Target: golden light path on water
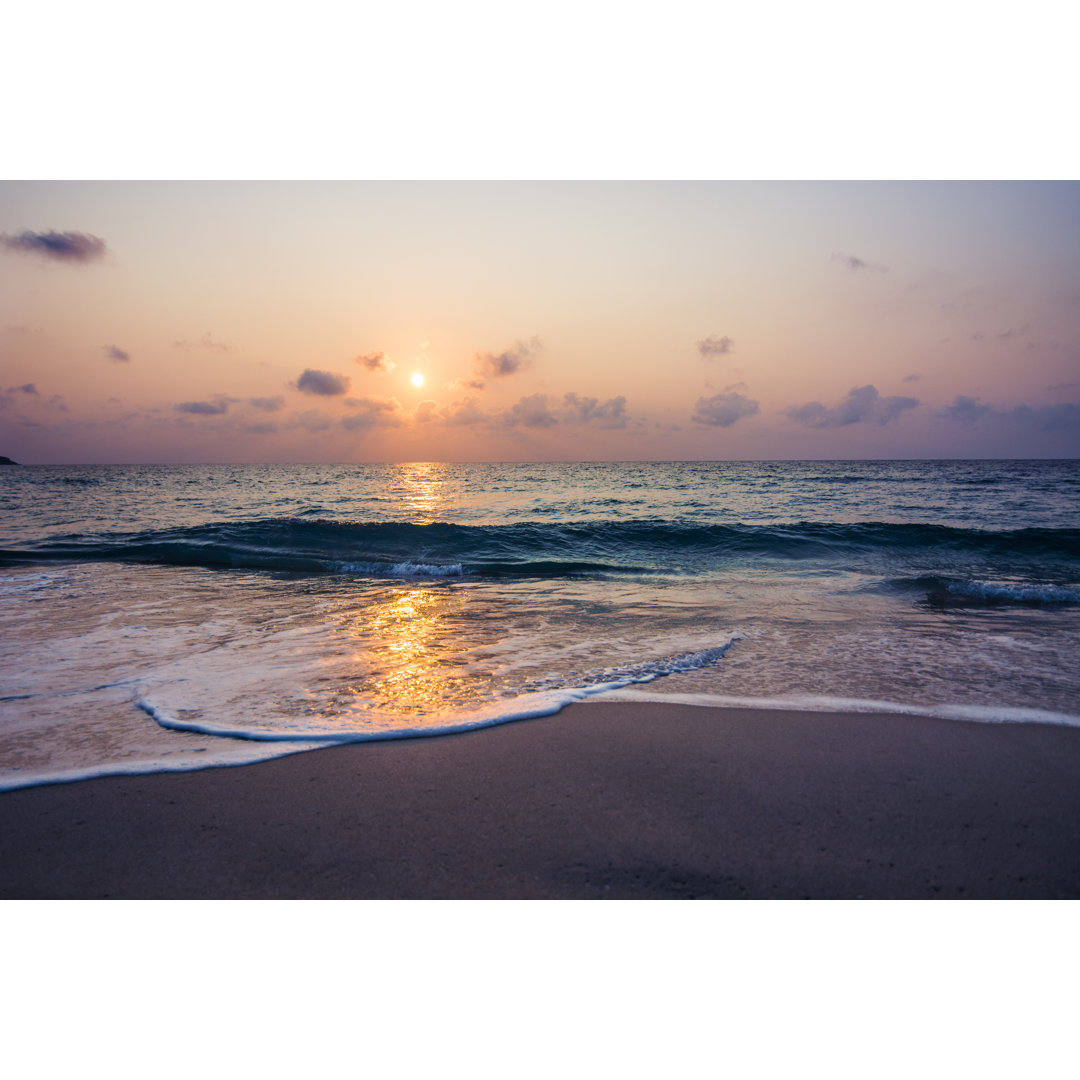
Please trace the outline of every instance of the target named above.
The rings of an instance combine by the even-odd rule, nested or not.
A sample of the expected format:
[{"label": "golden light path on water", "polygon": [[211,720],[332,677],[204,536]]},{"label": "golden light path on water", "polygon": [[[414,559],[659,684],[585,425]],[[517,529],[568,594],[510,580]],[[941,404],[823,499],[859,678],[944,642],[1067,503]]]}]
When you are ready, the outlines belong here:
[{"label": "golden light path on water", "polygon": [[[474,667],[463,654],[462,600],[447,582],[417,582],[390,588],[377,599],[370,598],[344,616],[342,626],[355,642],[354,662],[365,674],[349,684],[347,692],[363,709],[405,716],[432,715],[482,704],[489,674],[465,670]],[[421,524],[439,520],[442,506],[440,465],[430,463],[409,463],[400,465],[397,492],[410,521]]]}]

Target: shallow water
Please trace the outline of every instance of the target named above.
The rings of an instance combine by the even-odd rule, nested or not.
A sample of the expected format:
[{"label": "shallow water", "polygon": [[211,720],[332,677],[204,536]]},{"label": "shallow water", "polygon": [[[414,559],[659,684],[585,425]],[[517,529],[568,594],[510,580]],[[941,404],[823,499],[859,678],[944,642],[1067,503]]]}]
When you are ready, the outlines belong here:
[{"label": "shallow water", "polygon": [[456,730],[547,712],[588,695],[634,693],[705,702],[766,702],[806,707],[915,709],[966,718],[1080,722],[1080,463],[1070,462],[881,462],[311,466],[11,467],[0,474],[0,787],[116,771],[200,767],[281,754],[341,740]]}]

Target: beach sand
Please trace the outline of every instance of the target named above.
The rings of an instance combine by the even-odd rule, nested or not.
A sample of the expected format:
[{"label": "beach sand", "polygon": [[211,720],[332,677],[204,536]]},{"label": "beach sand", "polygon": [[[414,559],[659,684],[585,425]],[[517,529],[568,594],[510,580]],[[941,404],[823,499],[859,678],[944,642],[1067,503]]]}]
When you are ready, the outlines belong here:
[{"label": "beach sand", "polygon": [[784,712],[619,702],[574,705],[556,716],[445,737],[353,744],[240,767],[91,780],[0,793],[0,898],[1080,898],[1080,728],[965,723],[912,716]]}]

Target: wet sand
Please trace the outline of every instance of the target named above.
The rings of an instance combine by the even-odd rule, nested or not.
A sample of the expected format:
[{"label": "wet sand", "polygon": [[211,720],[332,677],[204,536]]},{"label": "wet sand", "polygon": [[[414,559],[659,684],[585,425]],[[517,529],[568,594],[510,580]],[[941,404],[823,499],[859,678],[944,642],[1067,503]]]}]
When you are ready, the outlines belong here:
[{"label": "wet sand", "polygon": [[979,724],[907,716],[809,713],[599,701],[573,706],[558,715],[460,735],[329,748],[253,765],[182,773],[107,778],[0,793],[0,898],[13,898],[977,898],[1080,898],[1080,728]]}]

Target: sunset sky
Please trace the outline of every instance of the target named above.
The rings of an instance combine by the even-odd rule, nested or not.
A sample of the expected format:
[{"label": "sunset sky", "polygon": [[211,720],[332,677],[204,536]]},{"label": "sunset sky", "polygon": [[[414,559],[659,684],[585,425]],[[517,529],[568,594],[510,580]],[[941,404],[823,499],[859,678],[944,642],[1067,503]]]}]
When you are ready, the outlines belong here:
[{"label": "sunset sky", "polygon": [[1080,454],[1080,183],[901,182],[5,182],[0,183],[0,453],[26,463],[1053,457]]}]

